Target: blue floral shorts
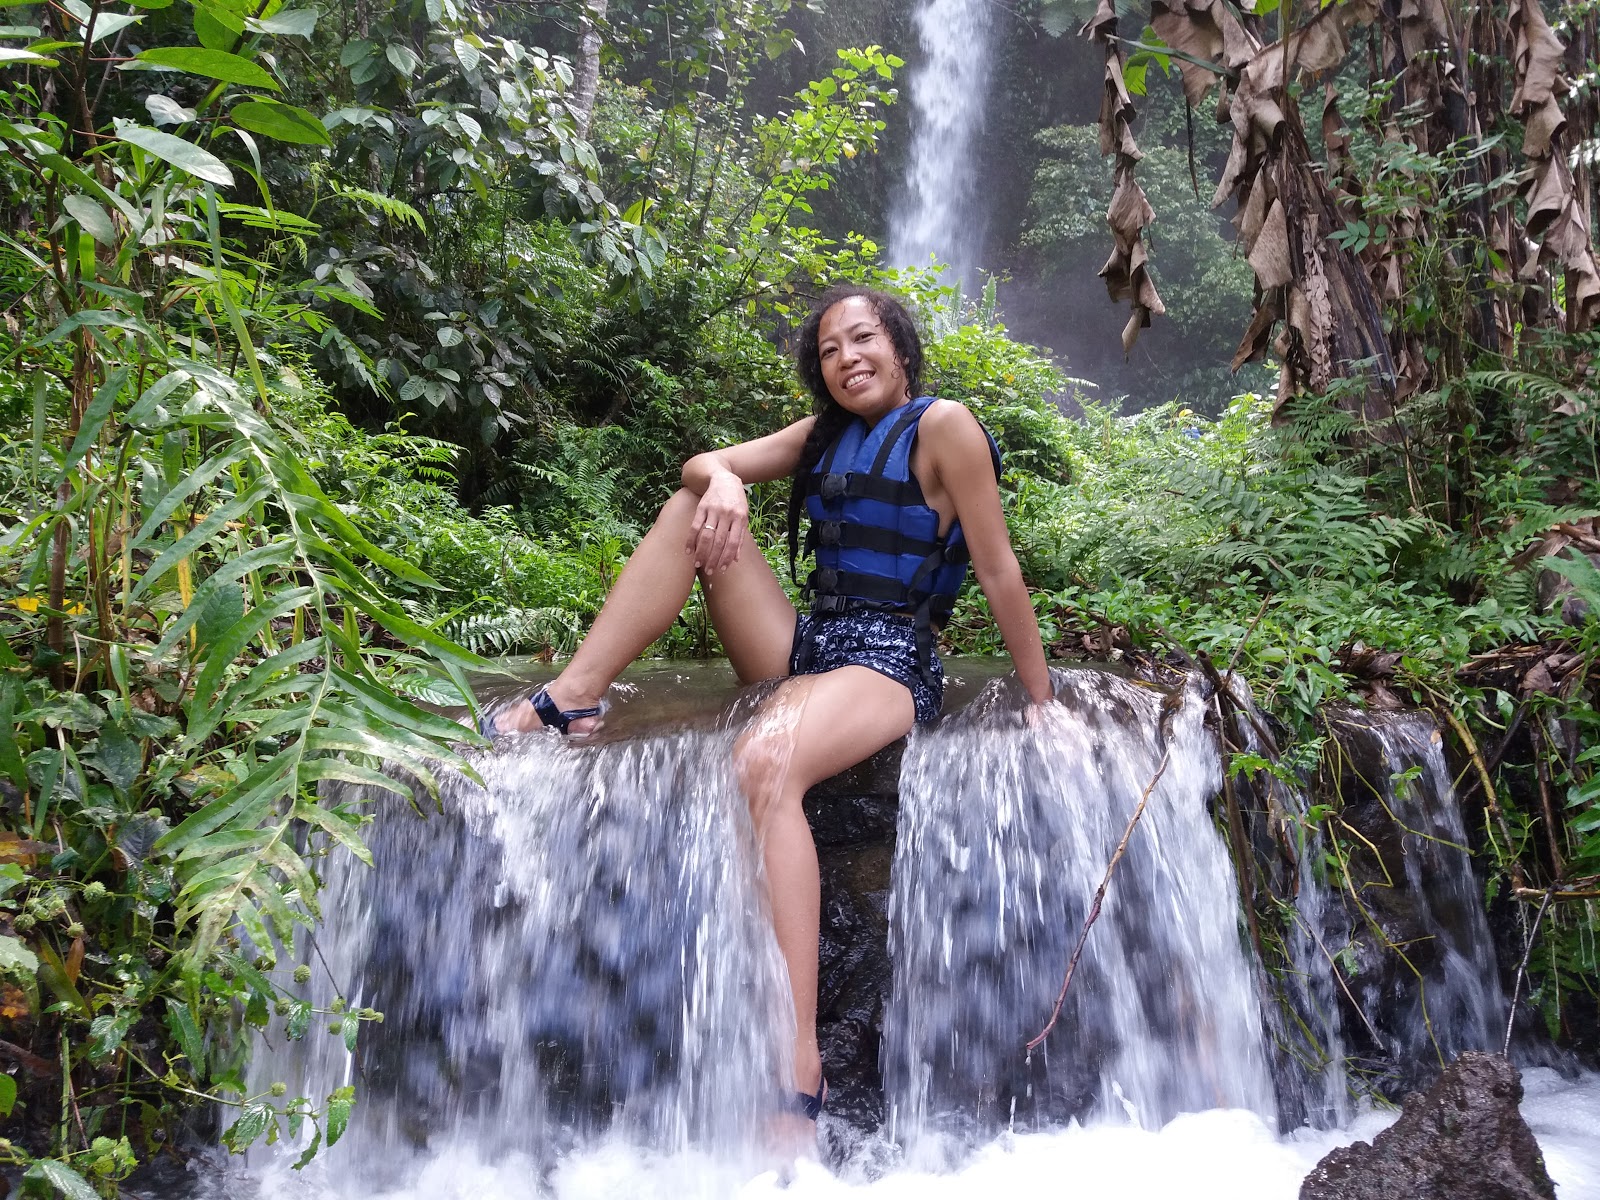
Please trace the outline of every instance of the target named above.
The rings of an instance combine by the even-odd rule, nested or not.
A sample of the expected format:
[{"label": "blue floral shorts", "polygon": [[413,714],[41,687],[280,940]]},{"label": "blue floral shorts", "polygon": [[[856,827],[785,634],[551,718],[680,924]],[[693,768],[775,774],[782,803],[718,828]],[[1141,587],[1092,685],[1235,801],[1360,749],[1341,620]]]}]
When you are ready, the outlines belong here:
[{"label": "blue floral shorts", "polygon": [[938,718],[943,705],[944,671],[936,651],[932,655],[926,677],[919,667],[914,620],[911,615],[869,610],[835,614],[799,613],[790,658],[790,675],[820,674],[849,665],[865,666],[905,685],[913,696],[916,722],[925,723]]}]

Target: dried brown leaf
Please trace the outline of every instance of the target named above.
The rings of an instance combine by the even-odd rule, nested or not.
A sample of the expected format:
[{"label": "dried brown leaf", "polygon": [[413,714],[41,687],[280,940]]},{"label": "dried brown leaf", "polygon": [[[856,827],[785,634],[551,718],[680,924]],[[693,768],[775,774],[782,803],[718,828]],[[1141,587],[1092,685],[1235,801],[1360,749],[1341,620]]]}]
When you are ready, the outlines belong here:
[{"label": "dried brown leaf", "polygon": [[1286,212],[1281,201],[1274,199],[1249,253],[1248,260],[1262,288],[1278,287],[1289,283],[1294,277],[1290,254]]}]

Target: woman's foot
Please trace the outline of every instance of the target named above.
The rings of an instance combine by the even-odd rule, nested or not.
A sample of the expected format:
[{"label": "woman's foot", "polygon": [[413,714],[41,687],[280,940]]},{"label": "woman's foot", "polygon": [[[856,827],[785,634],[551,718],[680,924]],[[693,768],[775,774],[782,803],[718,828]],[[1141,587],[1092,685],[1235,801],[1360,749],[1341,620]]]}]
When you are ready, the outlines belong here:
[{"label": "woman's foot", "polygon": [[819,1080],[815,1092],[792,1091],[785,1098],[785,1104],[770,1120],[767,1127],[768,1151],[774,1158],[782,1174],[783,1168],[802,1158],[815,1159],[819,1157],[817,1120],[827,1096],[826,1080]]},{"label": "woman's foot", "polygon": [[575,738],[596,733],[603,725],[604,700],[598,695],[586,695],[571,689],[558,678],[524,698],[516,701],[500,712],[485,718],[483,732],[488,736],[509,732],[528,732],[551,728]]}]

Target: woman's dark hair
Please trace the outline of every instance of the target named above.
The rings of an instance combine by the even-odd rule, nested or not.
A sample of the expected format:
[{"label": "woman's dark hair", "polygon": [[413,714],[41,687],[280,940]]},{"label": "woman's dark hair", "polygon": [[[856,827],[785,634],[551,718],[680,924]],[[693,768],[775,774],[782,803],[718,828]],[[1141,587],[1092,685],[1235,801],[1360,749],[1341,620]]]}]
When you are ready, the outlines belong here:
[{"label": "woman's dark hair", "polygon": [[800,378],[813,397],[816,420],[804,446],[792,482],[788,508],[788,538],[791,579],[795,578],[799,547],[799,521],[804,508],[806,480],[828,446],[838,437],[852,417],[830,394],[823,376],[818,342],[820,323],[826,312],[840,302],[857,297],[867,300],[888,334],[905,373],[910,396],[920,395],[923,358],[920,338],[910,312],[900,300],[886,293],[857,285],[842,285],[829,288],[818,300],[800,328],[796,346],[797,367]]}]

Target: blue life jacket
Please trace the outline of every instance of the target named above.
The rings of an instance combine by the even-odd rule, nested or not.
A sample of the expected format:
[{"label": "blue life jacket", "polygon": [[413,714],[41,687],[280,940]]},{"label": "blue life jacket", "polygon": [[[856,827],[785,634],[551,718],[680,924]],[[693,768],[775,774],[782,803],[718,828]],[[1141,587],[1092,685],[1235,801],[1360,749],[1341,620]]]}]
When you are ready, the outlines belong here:
[{"label": "blue life jacket", "polygon": [[[966,575],[970,555],[958,520],[939,538],[940,515],[928,505],[909,464],[919,422],[934,397],[920,397],[889,413],[873,427],[856,417],[824,453],[806,482],[806,508],[811,521],[805,548],[815,556],[816,566],[806,581],[813,613],[839,613],[865,608],[908,613],[915,618],[920,665],[925,673],[931,669],[933,622],[947,619]],[[989,444],[997,482],[1001,471],[999,450],[990,436]]]}]

